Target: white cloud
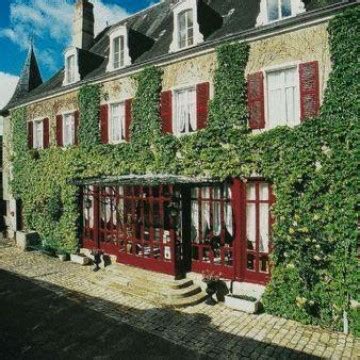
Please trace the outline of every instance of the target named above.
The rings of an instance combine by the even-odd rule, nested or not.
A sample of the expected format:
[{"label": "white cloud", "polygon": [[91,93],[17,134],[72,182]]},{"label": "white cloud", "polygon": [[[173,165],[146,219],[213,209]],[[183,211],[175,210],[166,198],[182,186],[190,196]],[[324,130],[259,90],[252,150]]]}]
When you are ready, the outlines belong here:
[{"label": "white cloud", "polygon": [[14,92],[19,78],[16,76],[2,72],[0,72],[0,109],[7,105],[8,102],[12,96]]},{"label": "white cloud", "polygon": [[[11,27],[0,29],[0,36],[8,39],[16,44],[22,49],[28,49],[30,38],[33,35],[37,44],[42,43],[47,40],[51,40],[57,49],[65,48],[71,44],[72,25],[75,7],[74,4],[67,1],[31,0],[25,3],[22,1],[18,0],[10,5],[10,21]],[[95,19],[95,33],[97,34],[103,30],[107,24],[112,24],[119,21],[129,15],[124,8],[115,4],[105,4],[103,0],[93,0]],[[55,59],[61,57],[61,53],[56,54],[52,51],[48,49],[41,49],[38,53],[40,63],[52,70],[56,63]]]}]

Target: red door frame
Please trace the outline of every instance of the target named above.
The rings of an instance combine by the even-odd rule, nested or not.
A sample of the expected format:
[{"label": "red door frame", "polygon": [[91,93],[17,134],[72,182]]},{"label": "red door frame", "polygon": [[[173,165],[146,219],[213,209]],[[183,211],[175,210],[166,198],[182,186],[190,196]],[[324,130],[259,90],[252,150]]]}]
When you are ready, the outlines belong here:
[{"label": "red door frame", "polygon": [[[111,244],[100,240],[100,232],[104,240],[107,235],[108,225],[106,222],[102,227],[100,224],[101,219],[100,208],[100,204],[104,199],[106,190],[106,186],[93,186],[93,190],[86,190],[82,189],[82,197],[91,195],[90,196],[92,202],[93,216],[94,217],[93,228],[83,226],[82,239],[82,246],[90,250],[100,249],[109,255],[115,255],[118,262],[134,266],[152,271],[164,273],[176,276],[179,275],[179,267],[177,261],[177,253],[176,248],[177,246],[176,235],[171,218],[169,219],[170,225],[170,242],[166,244],[162,244],[162,256],[164,259],[164,247],[169,246],[171,253],[171,260],[167,261],[153,258],[138,257],[133,254],[121,251],[119,243],[119,235],[118,230],[110,230],[116,237],[116,243]],[[165,199],[161,196],[160,216],[164,217],[164,207]],[[119,194],[112,195],[111,202],[114,200],[118,203]],[[131,204],[133,218],[135,210],[133,204]],[[132,239],[132,244],[134,245],[138,242]],[[84,201],[82,204],[82,212],[84,205]],[[92,233],[92,237],[87,235]],[[135,246],[132,247],[134,252]],[[133,193],[133,198],[136,198]],[[171,188],[173,192],[173,186]]]}]

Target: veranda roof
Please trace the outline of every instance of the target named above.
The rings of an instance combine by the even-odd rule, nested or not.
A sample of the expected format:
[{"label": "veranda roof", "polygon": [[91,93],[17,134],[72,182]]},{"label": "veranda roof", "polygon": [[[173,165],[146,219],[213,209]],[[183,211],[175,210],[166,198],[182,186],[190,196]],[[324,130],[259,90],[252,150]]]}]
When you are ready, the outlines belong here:
[{"label": "veranda roof", "polygon": [[219,183],[220,179],[201,177],[192,177],[176,175],[166,174],[148,174],[146,175],[133,175],[117,176],[92,178],[80,179],[75,179],[69,182],[73,184],[80,186],[89,186],[93,185],[112,186],[119,186],[123,185],[132,186],[151,186],[164,185],[187,184],[202,184]]}]

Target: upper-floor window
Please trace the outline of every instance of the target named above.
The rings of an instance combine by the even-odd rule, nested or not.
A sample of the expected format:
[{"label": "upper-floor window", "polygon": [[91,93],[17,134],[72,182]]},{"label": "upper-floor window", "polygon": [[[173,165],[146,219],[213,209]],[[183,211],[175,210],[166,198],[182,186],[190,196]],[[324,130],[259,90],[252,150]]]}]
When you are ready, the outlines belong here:
[{"label": "upper-floor window", "polygon": [[125,140],[125,102],[111,104],[109,108],[110,113],[109,120],[110,118],[109,125],[109,142],[113,144],[119,143]]},{"label": "upper-floor window", "polygon": [[124,36],[118,36],[113,39],[113,45],[112,43],[113,49],[113,68],[116,69],[120,68],[124,66]]},{"label": "upper-floor window", "polygon": [[267,0],[267,12],[268,22],[276,21],[284,18],[292,16],[292,7],[291,0]]},{"label": "upper-floor window", "polygon": [[256,26],[260,26],[292,17],[296,16],[306,11],[305,5],[303,0],[261,0],[260,5],[260,11],[256,22]]},{"label": "upper-floor window", "polygon": [[107,67],[107,71],[112,71],[120,69],[126,66],[131,65],[132,61],[130,56],[129,47],[129,31],[126,25],[122,25],[113,29],[109,34],[109,42],[110,46],[109,53],[109,59]]},{"label": "upper-floor window", "polygon": [[71,55],[67,57],[66,62],[66,75],[67,83],[73,83],[75,80],[75,55]]},{"label": "upper-floor window", "polygon": [[275,71],[267,72],[266,76],[267,80],[267,107],[268,119],[267,123],[268,128],[272,128],[283,125],[292,126],[296,125],[300,123],[300,111],[299,107],[300,103],[299,96],[298,73],[297,66],[291,68]]},{"label": "upper-floor window", "polygon": [[174,95],[175,97],[174,101],[175,109],[174,123],[173,130],[174,128],[174,133],[179,135],[184,134],[195,132],[197,129],[197,123],[196,100],[196,90],[194,86],[189,88],[183,89],[175,91]]},{"label": "upper-floor window", "polygon": [[189,9],[182,12],[178,15],[178,32],[179,48],[181,49],[187,47],[192,46],[194,42],[194,27],[193,10]]},{"label": "upper-floor window", "polygon": [[63,145],[64,147],[71,146],[75,144],[75,118],[73,113],[69,114],[65,114],[63,118]]},{"label": "upper-floor window", "polygon": [[44,124],[43,120],[36,120],[38,121],[34,121],[34,128],[33,133],[34,135],[33,146],[35,149],[39,149],[44,148]]}]

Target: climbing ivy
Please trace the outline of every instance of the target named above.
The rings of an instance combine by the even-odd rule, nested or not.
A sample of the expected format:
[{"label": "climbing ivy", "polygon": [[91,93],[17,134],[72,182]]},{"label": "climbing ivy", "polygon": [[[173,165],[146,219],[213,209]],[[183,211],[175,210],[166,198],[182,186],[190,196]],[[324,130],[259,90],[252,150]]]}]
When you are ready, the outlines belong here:
[{"label": "climbing ivy", "polygon": [[259,173],[272,182],[276,197],[276,204],[272,210],[275,221],[272,236],[274,244],[272,280],[263,298],[266,311],[307,323],[317,324],[341,329],[344,311],[349,314],[351,331],[360,334],[360,312],[350,308],[350,299],[360,301],[360,272],[356,252],[359,235],[357,224],[359,218],[360,188],[358,172],[360,155],[360,126],[358,117],[360,112],[358,59],[360,54],[357,35],[360,31],[359,13],[360,7],[347,10],[330,21],[329,30],[333,67],[320,115],[294,128],[280,127],[255,136],[250,134],[247,124],[245,69],[248,61],[249,46],[243,43],[220,46],[217,50],[218,60],[214,83],[214,97],[211,102],[208,127],[191,135],[179,138],[161,132],[159,102],[162,79],[161,69],[147,68],[136,77],[138,86],[133,105],[133,120],[131,128],[131,142],[117,145],[99,145],[98,124],[101,90],[99,85],[86,86],[80,90],[79,101],[81,114],[80,147],[73,147],[64,151],[55,147],[46,150],[28,151],[26,144],[26,109],[12,111],[13,149],[13,175],[12,186],[15,196],[23,200],[26,226],[39,232],[46,246],[71,251],[77,247],[79,210],[77,202],[77,188],[69,183],[70,179],[106,175],[122,175],[132,173],[165,173],[210,176],[220,179],[235,177],[245,178],[254,173]]},{"label": "climbing ivy", "polygon": [[99,86],[84,85],[80,90],[78,96],[80,117],[79,134],[79,141],[80,145],[85,147],[89,147],[100,144],[100,138],[98,129],[99,113],[100,109],[98,105],[99,105],[101,94]]}]

